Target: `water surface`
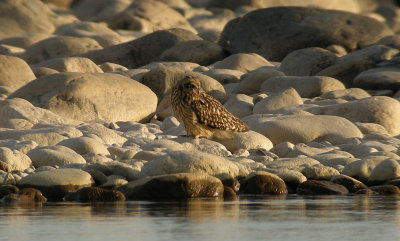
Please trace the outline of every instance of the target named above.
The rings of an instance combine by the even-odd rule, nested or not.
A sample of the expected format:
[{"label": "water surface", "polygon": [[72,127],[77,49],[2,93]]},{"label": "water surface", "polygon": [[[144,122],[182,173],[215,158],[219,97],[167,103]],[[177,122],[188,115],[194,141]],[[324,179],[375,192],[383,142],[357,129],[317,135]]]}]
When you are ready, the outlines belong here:
[{"label": "water surface", "polygon": [[321,240],[389,240],[400,240],[400,197],[392,196],[381,197],[351,196],[304,197],[294,196],[269,196],[271,197],[243,198],[233,201],[226,201],[215,199],[194,199],[183,202],[160,202],[134,201],[115,203],[84,204],[80,203],[47,203],[40,206],[0,206],[0,240],[40,240],[44,241],[97,240],[214,240],[222,241],[241,240],[294,240],[298,241]]}]

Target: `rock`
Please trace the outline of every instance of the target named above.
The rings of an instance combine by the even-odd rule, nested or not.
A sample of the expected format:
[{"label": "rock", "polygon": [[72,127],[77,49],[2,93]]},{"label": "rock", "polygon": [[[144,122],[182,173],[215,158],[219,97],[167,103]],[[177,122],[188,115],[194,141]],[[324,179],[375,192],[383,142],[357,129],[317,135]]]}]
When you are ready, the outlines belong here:
[{"label": "rock", "polygon": [[315,75],[318,76],[327,76],[332,77],[339,80],[348,88],[354,87],[353,81],[356,76],[360,73],[368,69],[373,68],[377,65],[375,63],[372,59],[356,59],[356,60],[341,62],[330,66],[322,70]]},{"label": "rock", "polygon": [[154,176],[167,174],[182,173],[202,173],[210,175],[216,175],[225,173],[229,174],[233,177],[237,177],[239,174],[239,168],[233,163],[226,158],[210,154],[197,151],[189,151],[184,150],[180,151],[167,151],[168,154],[160,157],[146,164],[142,169],[141,173],[142,177],[150,176]]},{"label": "rock", "polygon": [[371,96],[369,93],[362,89],[358,88],[348,88],[350,89],[339,90],[335,90],[327,92],[319,96],[322,98],[331,99],[337,99],[339,98],[350,101],[359,99],[371,97]]},{"label": "rock", "polygon": [[75,192],[68,193],[63,199],[65,201],[89,202],[104,202],[121,201],[125,200],[125,196],[119,191],[115,190],[107,190],[102,188],[94,187],[84,187]]},{"label": "rock", "polygon": [[0,147],[0,159],[3,165],[5,165],[6,169],[5,171],[9,172],[18,171],[23,171],[30,167],[32,163],[30,158],[28,156],[21,152],[16,150],[12,150],[8,148],[4,147]]},{"label": "rock", "polygon": [[302,174],[308,179],[326,180],[330,180],[333,176],[336,176],[340,174],[338,170],[334,169],[333,167],[329,167],[321,165],[317,165],[313,166],[310,166],[306,167],[302,170]]},{"label": "rock", "polygon": [[55,14],[47,5],[38,0],[34,0],[26,2],[22,0],[12,1],[14,0],[5,0],[0,3],[0,22],[4,23],[0,27],[0,39],[7,38],[5,37],[19,36],[30,33],[44,33],[51,34],[55,29],[55,25],[60,22],[61,18],[60,16]]},{"label": "rock", "polygon": [[277,169],[270,169],[269,172],[270,172],[277,175],[278,176],[284,181],[287,186],[292,187],[296,187],[301,183],[306,181],[307,179],[302,173],[298,171],[285,168],[281,168]]},{"label": "rock", "polygon": [[25,49],[9,45],[1,44],[0,45],[0,55],[18,56],[24,53],[25,51]]},{"label": "rock", "polygon": [[35,67],[44,67],[48,68],[53,69],[59,72],[70,72],[91,73],[103,73],[103,72],[100,67],[99,67],[93,62],[89,59],[80,57],[65,57],[63,58],[56,58],[41,62],[41,63],[35,65]]},{"label": "rock", "polygon": [[98,42],[93,39],[89,38],[83,38],[67,36],[57,36],[55,37],[51,37],[38,42],[28,47],[25,52],[23,57],[29,64],[33,64],[41,62],[49,59],[61,57],[66,57],[73,56],[86,53],[92,50],[102,49]]},{"label": "rock", "polygon": [[169,29],[173,28],[178,27],[186,29],[193,29],[189,24],[185,18],[177,11],[167,5],[161,1],[149,0],[139,0],[135,1],[130,5],[123,11],[117,15],[109,22],[109,26],[114,29],[125,29],[151,33],[158,30]]},{"label": "rock", "polygon": [[127,184],[129,182],[123,178],[123,177],[115,175],[110,175],[108,178],[107,182],[103,183],[100,187],[99,185],[100,188],[109,189],[116,189],[122,186]]},{"label": "rock", "polygon": [[279,157],[284,158],[282,157],[286,157],[286,155],[294,150],[294,144],[289,142],[281,142],[273,147],[270,151],[275,154]]},{"label": "rock", "polygon": [[16,193],[12,193],[7,195],[3,197],[0,201],[4,203],[13,203],[26,204],[39,203],[43,203],[47,201],[47,197],[46,199],[39,190],[32,188],[26,188],[21,190]]},{"label": "rock", "polygon": [[217,178],[205,174],[197,173],[178,173],[176,174],[170,174],[145,178],[129,183],[125,186],[121,187],[120,189],[125,195],[128,200],[143,199],[183,199],[199,197],[222,197],[224,188],[221,181]]},{"label": "rock", "polygon": [[105,62],[110,62],[124,66],[130,69],[136,68],[150,63],[151,62],[158,60],[159,56],[166,50],[179,43],[192,40],[201,40],[201,38],[189,31],[181,29],[171,29],[167,30],[160,30],[131,41],[108,47],[101,50],[91,51],[81,57],[87,57],[97,64],[101,64]]},{"label": "rock", "polygon": [[160,57],[160,61],[169,61],[190,62],[197,63],[201,65],[209,65],[215,62],[224,58],[225,54],[222,48],[218,44],[203,40],[194,40],[190,41],[179,43],[168,49],[163,52]]},{"label": "rock", "polygon": [[300,155],[307,156],[316,156],[321,154],[330,152],[334,151],[338,149],[338,147],[330,146],[326,146],[322,145],[312,146],[313,143],[311,143],[308,145],[307,145],[303,143],[299,143],[293,147],[291,151],[286,154],[285,157],[296,157]]},{"label": "rock", "polygon": [[248,6],[254,8],[265,8],[281,6],[294,6],[313,7],[317,7],[323,9],[331,9],[342,10],[356,13],[361,11],[362,7],[360,7],[358,2],[353,0],[335,0],[327,2],[323,2],[316,0],[290,1],[292,0],[272,0],[268,1],[258,0],[234,0],[227,2],[223,0],[211,0],[205,1],[187,0],[193,6],[198,6],[200,2],[204,2],[209,7],[228,8],[234,10],[238,8],[244,7]]},{"label": "rock", "polygon": [[341,45],[347,49],[353,50],[359,47],[363,47],[373,43],[385,36],[392,34],[392,31],[385,25],[372,18],[341,11],[312,8],[288,7],[278,7],[274,8],[269,8],[253,11],[240,18],[233,19],[226,25],[221,35],[219,42],[221,46],[234,54],[240,52],[246,52],[257,53],[269,60],[274,61],[281,61],[286,55],[295,50],[310,47],[326,47],[332,44],[336,44]]},{"label": "rock", "polygon": [[121,136],[122,132],[110,129],[101,124],[97,123],[98,124],[81,125],[77,128],[84,134],[88,136],[90,135],[94,135],[100,138],[102,142],[103,142],[110,145],[115,144],[121,144],[128,140],[127,139]]},{"label": "rock", "polygon": [[187,75],[191,75],[199,79],[202,89],[209,94],[216,98],[220,97],[225,95],[225,91],[222,85],[217,81],[207,76],[200,73],[188,71],[182,71],[176,68],[168,68],[162,67],[153,69],[146,73],[140,78],[140,82],[148,87],[157,95],[159,102],[165,97],[170,94],[171,91],[179,81],[183,79]]},{"label": "rock", "polygon": [[383,45],[373,45],[366,47],[356,51],[352,52],[337,59],[337,63],[352,62],[359,61],[367,59],[370,60],[375,63],[378,63],[383,61],[392,59],[395,56],[400,52],[400,50]]},{"label": "rock", "polygon": [[349,176],[348,176],[341,174],[340,175],[334,176],[332,177],[330,181],[335,183],[338,184],[342,185],[346,187],[350,193],[354,193],[362,189],[364,189],[368,187],[363,183]]},{"label": "rock", "polygon": [[252,115],[242,119],[250,125],[251,129],[266,136],[267,138],[271,140],[274,145],[276,145],[282,142],[290,142],[295,144],[300,143],[306,143],[314,141],[328,141],[332,143],[343,143],[348,138],[356,137],[361,139],[362,135],[358,128],[351,122],[341,117],[324,115],[306,116],[288,116],[270,117],[263,115]]},{"label": "rock", "polygon": [[274,113],[275,111],[280,109],[286,106],[296,105],[300,105],[304,104],[300,96],[294,88],[289,88],[280,91],[276,93],[272,93],[267,97],[258,102],[254,105],[253,113],[256,114],[263,114]]},{"label": "rock", "polygon": [[35,79],[36,78],[34,74],[28,64],[23,60],[17,57],[12,56],[0,55],[0,86],[7,86],[12,88],[17,89]]},{"label": "rock", "polygon": [[157,99],[153,92],[145,86],[126,77],[116,74],[59,73],[54,75],[45,76],[29,83],[12,94],[7,98],[23,98],[29,101],[35,106],[48,109],[53,112],[63,116],[83,121],[103,121],[107,122],[122,121],[146,121],[153,116],[156,107]]},{"label": "rock", "polygon": [[309,48],[296,50],[290,53],[282,60],[280,68],[286,75],[291,76],[312,76],[335,63],[337,58],[336,55],[329,51],[318,47],[311,47]]},{"label": "rock", "polygon": [[389,97],[379,96],[371,97],[340,104],[325,106],[313,107],[305,110],[316,115],[331,115],[340,116],[354,122],[372,123],[376,123],[381,125],[392,135],[396,135],[400,134],[400,105],[399,101]]},{"label": "rock", "polygon": [[376,166],[379,162],[377,163],[376,161],[369,159],[362,159],[353,162],[345,166],[341,173],[342,174],[355,178],[363,182],[366,182],[370,176],[372,171]]},{"label": "rock", "polygon": [[228,100],[224,103],[225,108],[231,113],[240,118],[253,114],[253,110],[254,106],[252,97],[242,94],[235,94],[237,95],[232,94]]},{"label": "rock", "polygon": [[277,170],[282,169],[288,169],[292,170],[301,171],[306,167],[314,166],[319,164],[319,162],[314,159],[306,157],[300,157],[296,158],[280,158],[273,161],[264,165],[268,168]]},{"label": "rock", "polygon": [[79,19],[84,20],[91,20],[97,22],[107,22],[111,20],[115,16],[127,8],[131,4],[131,0],[112,0],[114,1],[106,0],[84,0],[74,3],[73,12]]},{"label": "rock", "polygon": [[378,124],[374,123],[367,123],[355,122],[355,124],[360,130],[363,134],[374,134],[372,133],[379,134],[390,135],[388,131],[382,126]]},{"label": "rock", "polygon": [[234,88],[232,92],[234,93],[251,94],[257,93],[260,91],[260,87],[262,83],[266,80],[270,78],[282,76],[285,76],[285,74],[274,66],[267,66],[265,67],[261,67],[252,71],[251,71],[246,74],[242,75],[239,84]]},{"label": "rock", "polygon": [[257,54],[251,53],[252,54],[242,53],[238,53],[236,54],[230,55],[230,56],[222,60],[217,62],[210,66],[213,69],[231,69],[240,71],[244,73],[247,73],[261,67],[269,66],[273,66],[269,61],[265,59],[261,56]]},{"label": "rock", "polygon": [[375,166],[372,171],[367,182],[371,185],[382,184],[386,181],[392,180],[400,177],[400,166],[399,162],[391,159],[386,159],[388,160],[384,160]]},{"label": "rock", "polygon": [[273,146],[272,142],[267,138],[265,136],[251,130],[247,132],[242,132],[232,133],[228,139],[219,140],[219,139],[215,140],[217,141],[225,146],[231,153],[238,151],[239,149],[243,149],[248,150],[257,149],[270,150]]},{"label": "rock", "polygon": [[75,137],[80,136],[83,134],[76,129],[72,127],[64,126],[56,126],[54,127],[48,127],[40,128],[29,130],[5,130],[0,133],[0,140],[11,139],[18,141],[26,141],[35,142],[30,146],[37,146],[35,145],[44,146],[54,145],[61,141],[70,137]]},{"label": "rock", "polygon": [[378,195],[394,195],[398,196],[400,194],[400,190],[397,186],[391,185],[380,185],[378,186],[372,186],[366,189],[362,189],[356,192],[355,194]]},{"label": "rock", "polygon": [[78,163],[85,164],[86,162],[84,158],[71,149],[63,146],[57,146],[39,147],[29,151],[27,155],[32,161],[32,163],[36,168],[42,166],[61,166]]},{"label": "rock", "polygon": [[346,187],[343,186],[329,181],[321,180],[307,180],[307,181],[300,184],[297,188],[297,194],[304,195],[345,195],[349,193],[349,192]]},{"label": "rock", "polygon": [[375,90],[380,89],[385,89],[383,90],[389,89],[397,92],[400,88],[400,83],[399,79],[400,75],[400,71],[396,68],[373,68],[360,73],[356,76],[353,82],[354,86],[365,89],[371,89]]},{"label": "rock", "polygon": [[53,36],[48,34],[34,33],[30,33],[28,34],[27,34],[20,36],[11,37],[3,39],[0,40],[0,43],[3,44],[9,45],[22,48],[25,49],[32,45],[33,44],[50,37]]},{"label": "rock", "polygon": [[58,115],[48,110],[36,107],[35,107],[29,102],[23,99],[17,98],[7,99],[3,101],[0,101],[0,126],[5,128],[18,129],[31,129],[35,125],[39,123],[43,124],[66,125],[77,125],[81,123],[80,121],[74,120],[64,117]]},{"label": "rock", "polygon": [[105,63],[99,65],[99,66],[103,72],[120,72],[127,71],[129,70],[125,67],[121,65],[107,62]]},{"label": "rock", "polygon": [[17,186],[11,185],[2,185],[4,184],[0,185],[0,199],[9,194],[15,193],[19,192],[19,188]]},{"label": "rock", "polygon": [[244,73],[240,71],[236,70],[226,69],[212,69],[202,73],[203,74],[208,76],[216,80],[222,84],[238,83],[240,79],[240,78]]},{"label": "rock", "polygon": [[259,171],[251,174],[241,181],[240,193],[243,194],[262,194],[260,195],[267,194],[286,194],[288,193],[285,182],[280,178],[276,175],[271,173]]},{"label": "rock", "polygon": [[35,173],[30,174],[22,178],[19,183],[20,188],[25,188],[29,187],[38,189],[43,193],[46,198],[53,200],[59,200],[63,197],[69,192],[74,192],[84,187],[89,187],[93,184],[93,180],[89,173],[85,172],[81,170],[68,168],[62,168],[64,169],[59,169],[47,171],[43,171]]},{"label": "rock", "polygon": [[78,37],[86,37],[91,38],[97,41],[102,47],[106,47],[121,43],[123,41],[119,34],[108,28],[106,24],[102,23],[88,22],[72,22],[74,23],[65,24],[58,27],[54,33],[54,34],[59,35]]},{"label": "rock", "polygon": [[237,196],[235,191],[230,187],[226,186],[224,186],[223,196],[224,200],[237,200],[238,196]]},{"label": "rock", "polygon": [[312,156],[310,157],[319,161],[319,162],[325,166],[327,166],[335,168],[339,166],[345,166],[357,160],[359,160],[358,159],[351,155],[353,157],[347,157],[340,154],[333,154],[326,153],[328,154],[321,154]]},{"label": "rock", "polygon": [[59,73],[59,71],[49,68],[45,67],[39,67],[31,66],[32,70],[34,73],[36,77],[37,78],[47,75],[49,75]]},{"label": "rock", "polygon": [[65,146],[73,150],[77,153],[81,155],[90,153],[108,155],[109,153],[107,149],[104,144],[92,138],[86,137],[75,137],[77,138],[72,138],[64,140],[58,143],[57,145]]},{"label": "rock", "polygon": [[335,79],[330,77],[316,76],[305,77],[287,76],[282,76],[280,77],[276,77],[270,78],[264,81],[260,87],[260,91],[276,92],[292,87],[297,91],[301,97],[310,98],[316,97],[321,95],[327,92],[335,90],[342,90],[346,87],[339,81]]}]

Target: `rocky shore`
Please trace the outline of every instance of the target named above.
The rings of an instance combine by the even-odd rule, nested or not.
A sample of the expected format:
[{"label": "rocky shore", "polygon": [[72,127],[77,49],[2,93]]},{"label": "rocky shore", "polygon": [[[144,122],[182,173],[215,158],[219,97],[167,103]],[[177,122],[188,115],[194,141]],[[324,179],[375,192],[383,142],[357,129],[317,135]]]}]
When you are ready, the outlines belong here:
[{"label": "rocky shore", "polygon": [[[396,1],[360,0],[314,1],[234,0],[230,1],[212,0],[62,0],[0,0],[0,202],[101,201],[185,199],[199,197],[219,197],[231,200],[243,195],[400,195],[400,37],[396,33],[400,31],[399,9]],[[200,80],[203,89],[222,103],[229,111],[249,124],[251,131],[232,135],[231,139],[219,142],[185,136],[186,132],[173,114],[170,102],[171,88],[188,73]]]}]

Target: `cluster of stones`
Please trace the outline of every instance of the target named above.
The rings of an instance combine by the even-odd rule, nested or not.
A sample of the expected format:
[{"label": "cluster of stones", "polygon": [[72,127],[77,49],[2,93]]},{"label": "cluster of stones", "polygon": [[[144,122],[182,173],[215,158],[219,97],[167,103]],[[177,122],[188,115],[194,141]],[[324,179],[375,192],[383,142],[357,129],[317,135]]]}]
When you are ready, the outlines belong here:
[{"label": "cluster of stones", "polygon": [[[399,29],[397,8],[389,1],[342,0],[323,5],[316,1],[296,1],[146,0],[17,1],[0,1],[0,185],[1,202],[88,201],[114,201],[144,199],[182,199],[198,197],[216,197],[235,198],[239,195],[276,195],[365,194],[396,195],[400,194],[400,63],[399,59],[400,37],[394,33]],[[186,137],[184,129],[173,115],[170,105],[170,89],[187,73],[199,77],[203,89],[222,103],[228,110],[248,123],[252,131],[234,134],[231,140],[220,142]],[[302,7],[312,5],[319,8]]]}]

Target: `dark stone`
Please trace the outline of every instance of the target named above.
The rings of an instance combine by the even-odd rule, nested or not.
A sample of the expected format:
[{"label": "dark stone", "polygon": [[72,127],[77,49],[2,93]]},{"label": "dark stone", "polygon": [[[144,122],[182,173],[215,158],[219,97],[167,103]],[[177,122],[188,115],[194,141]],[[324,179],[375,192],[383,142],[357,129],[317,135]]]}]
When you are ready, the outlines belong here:
[{"label": "dark stone", "polygon": [[198,197],[220,197],[223,195],[224,189],[222,182],[217,178],[205,174],[193,173],[180,173],[176,174],[169,174],[151,177],[148,177],[131,182],[126,185],[119,188],[120,191],[125,195],[128,200],[145,199],[184,199]]},{"label": "dark stone", "polygon": [[231,177],[229,178],[225,178],[221,180],[224,186],[227,187],[231,188],[235,193],[239,192],[240,186],[240,182],[235,178]]},{"label": "dark stone", "polygon": [[235,200],[239,197],[235,194],[237,193],[230,187],[224,186],[224,191],[223,196],[224,200]]},{"label": "dark stone", "polygon": [[240,18],[234,19],[227,23],[221,35],[219,44],[233,54],[238,53],[258,53],[270,61],[281,61],[286,55],[295,50],[310,47],[326,47],[333,44],[341,45],[349,50],[354,50],[374,43],[383,37],[393,34],[393,32],[383,23],[368,17],[343,11],[312,8],[294,7],[274,7],[253,11]]},{"label": "dark stone", "polygon": [[5,172],[10,172],[10,170],[7,164],[8,163],[6,163],[2,161],[0,161],[0,170],[4,171]]},{"label": "dark stone", "polygon": [[362,189],[356,192],[355,194],[377,195],[398,195],[400,194],[400,190],[399,187],[392,185],[381,185],[377,186],[372,186],[366,189]]},{"label": "dark stone", "polygon": [[167,30],[163,30],[152,33],[128,42],[108,47],[100,50],[91,51],[81,56],[91,59],[91,60],[98,64],[106,62],[110,62],[122,65],[128,68],[136,68],[157,60],[164,51],[179,43],[192,40],[202,40],[197,35],[187,30],[179,29],[171,29]]},{"label": "dark stone", "polygon": [[367,188],[367,186],[363,183],[351,177],[344,175],[337,175],[339,176],[335,176],[330,180],[334,183],[339,184],[346,187],[350,193],[354,193],[358,191],[359,190]]},{"label": "dark stone", "polygon": [[349,192],[345,186],[328,181],[320,180],[307,180],[307,181],[300,184],[297,188],[297,194],[306,195],[344,195],[349,193]]},{"label": "dark stone", "polygon": [[388,185],[392,185],[396,186],[400,188],[400,179],[395,179],[388,181],[384,184]]},{"label": "dark stone", "polygon": [[21,190],[17,193],[12,193],[7,195],[2,198],[2,201],[8,203],[12,202],[25,203],[42,203],[47,201],[47,200],[42,194],[39,190],[32,188],[26,188]]},{"label": "dark stone", "polygon": [[266,172],[256,172],[251,174],[247,177],[241,181],[240,193],[243,194],[287,194],[288,192],[285,182],[277,176],[273,174]]},{"label": "dark stone", "polygon": [[7,195],[9,194],[16,193],[19,191],[19,188],[13,185],[0,185],[0,198],[2,198]]},{"label": "dark stone", "polygon": [[86,187],[72,193],[68,193],[63,199],[66,201],[90,202],[102,202],[121,201],[125,200],[125,196],[119,191],[115,190],[109,190],[101,188],[95,187]]}]

